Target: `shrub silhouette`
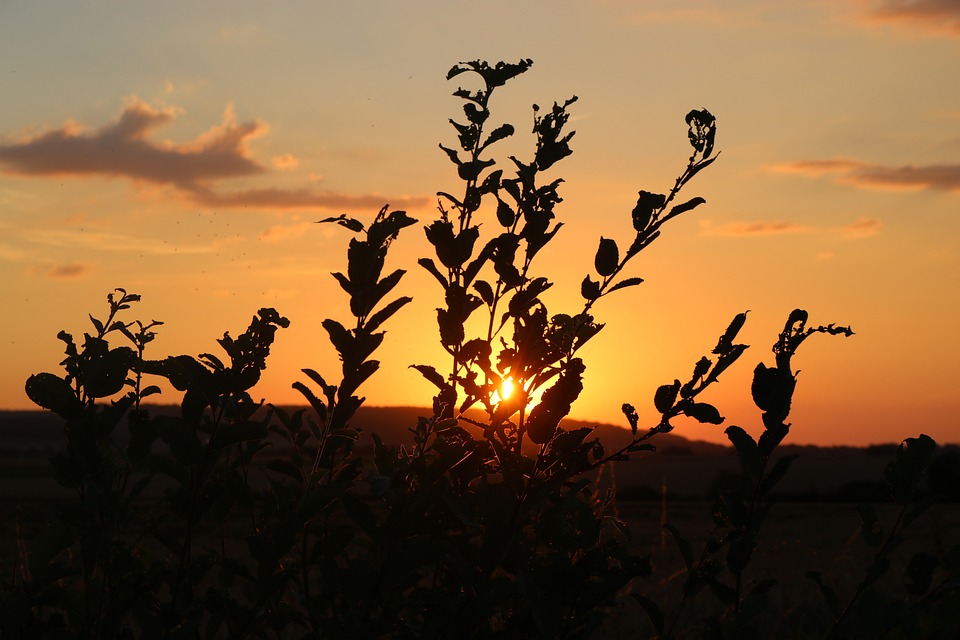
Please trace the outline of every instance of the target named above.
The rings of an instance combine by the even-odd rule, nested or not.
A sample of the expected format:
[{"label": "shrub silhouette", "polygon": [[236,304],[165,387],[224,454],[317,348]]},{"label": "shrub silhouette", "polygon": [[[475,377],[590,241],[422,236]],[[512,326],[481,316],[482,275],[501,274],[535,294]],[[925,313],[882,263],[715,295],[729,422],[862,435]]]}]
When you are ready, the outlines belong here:
[{"label": "shrub silhouette", "polygon": [[[415,219],[385,206],[368,225],[343,215],[326,219],[358,235],[349,241],[347,272],[332,274],[349,299],[350,320],[321,322],[343,365],[336,385],[312,368],[294,385],[310,406],[293,412],[255,402],[249,393],[264,369],[276,332],[290,323],[274,309],[260,309],[243,334],[217,340],[225,355],[144,357],[159,323],[121,320],[140,297],[120,289],[108,296],[108,314],[79,345],[64,331],[63,373],[32,375],[25,386],[31,400],[63,417],[67,447],[50,460],[59,483],[76,491],[76,500],[56,513],[57,521],[28,542],[1,585],[4,637],[87,637],[574,638],[591,636],[626,598],[647,611],[651,636],[760,638],[761,616],[773,579],[745,580],[774,488],[796,457],[775,455],[785,436],[796,381],[791,358],[813,333],[850,336],[849,327],[809,325],[806,311],[793,310],[773,347],[774,361],[756,366],[751,392],[764,428],[758,440],[736,425],[725,429],[740,462],[740,472],[722,481],[713,513],[716,527],[698,554],[676,526],[666,525],[684,561],[686,578],[679,607],[669,611],[636,586],[653,571],[649,559],[634,553],[629,525],[617,516],[615,493],[598,488],[596,471],[645,450],[681,416],[722,425],[721,411],[700,397],[747,349],[736,340],[748,314],[739,313],[688,377],[659,386],[652,398],[660,419],[644,430],[632,404],[621,407],[633,435],[629,444],[609,452],[589,428],[566,430],[559,425],[583,390],[581,348],[604,328],[592,315],[600,300],[643,281],[629,274],[628,264],[659,237],[666,222],[705,203],[701,197],[678,198],[686,183],[715,160],[716,120],[706,109],[686,114],[691,157],[667,194],[639,191],[626,242],[602,236],[594,255],[594,272],[582,278],[580,307],[552,314],[541,297],[554,284],[536,271],[536,258],[562,228],[556,212],[561,181],[544,175],[571,153],[568,110],[577,97],[534,111],[532,156],[498,161],[488,155],[495,144],[516,133],[513,125],[491,123],[491,96],[533,63],[514,63],[465,62],[452,67],[447,78],[472,77],[478,87],[454,92],[463,102],[463,119],[452,121],[458,145],[441,148],[455,165],[463,190],[439,194],[438,217],[423,227],[434,254],[417,261],[437,282],[443,295],[435,318],[446,364],[411,364],[437,388],[430,415],[419,417],[402,447],[373,435],[373,453],[365,460],[357,451],[360,433],[350,420],[364,401],[358,390],[380,365],[373,357],[384,338],[384,325],[411,300],[392,296],[405,271],[383,272],[390,246]],[[823,628],[831,636],[956,629],[957,550],[916,554],[906,567],[908,600],[890,600],[875,587],[906,527],[925,507],[914,498],[936,445],[924,435],[904,442],[885,475],[900,514],[886,535],[870,507],[860,506],[864,539],[877,549],[862,581],[845,605],[819,573],[809,572],[833,613]],[[141,402],[161,391],[149,378],[160,377],[182,394],[178,416],[155,415]],[[708,591],[719,605],[691,617],[688,603]]]}]

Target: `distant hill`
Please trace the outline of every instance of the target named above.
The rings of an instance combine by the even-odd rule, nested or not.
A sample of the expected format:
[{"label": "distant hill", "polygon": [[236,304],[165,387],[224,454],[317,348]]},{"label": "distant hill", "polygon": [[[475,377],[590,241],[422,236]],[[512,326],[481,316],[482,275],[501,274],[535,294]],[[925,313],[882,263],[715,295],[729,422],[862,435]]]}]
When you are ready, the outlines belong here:
[{"label": "distant hill", "polygon": [[[48,411],[0,411],[0,454],[23,454],[52,452],[60,449],[64,440],[62,432],[63,422],[58,416]],[[429,415],[430,409],[414,407],[387,407],[365,406],[360,408],[352,420],[350,425],[363,431],[360,437],[365,438],[374,433],[390,444],[400,444],[412,441],[408,429],[416,425],[419,417]],[[728,447],[707,442],[692,440],[671,433],[657,436],[654,442],[660,452],[689,455],[722,455],[729,452]],[[570,430],[584,427],[595,428],[596,434],[610,451],[630,443],[631,436],[628,430],[613,425],[574,420],[564,420],[561,427]],[[147,408],[154,414],[176,415],[180,410],[175,405],[152,405]],[[281,407],[288,412],[293,412],[301,407]],[[122,429],[118,429],[118,437],[122,439]]]},{"label": "distant hill", "polygon": [[[649,441],[656,446],[657,451],[631,455],[629,461],[617,464],[612,471],[614,483],[622,494],[641,498],[658,496],[665,485],[668,494],[677,497],[693,497],[707,495],[720,475],[737,472],[738,459],[730,447],[690,439],[671,433],[658,435]],[[895,456],[896,444],[861,448],[851,447],[781,446],[779,455],[794,453],[801,454],[780,486],[784,493],[800,496],[847,495],[855,501],[859,492],[868,495],[882,489],[883,469]],[[0,411],[0,457],[50,456],[63,446],[62,421],[53,413],[42,411]],[[361,431],[361,447],[370,447],[369,435],[375,433],[390,445],[408,443],[412,440],[408,429],[416,424],[418,417],[430,414],[428,409],[413,407],[361,407],[350,424]],[[613,425],[567,420],[562,423],[564,429],[593,428],[609,453],[629,443],[630,431]],[[150,412],[174,414],[180,410],[174,406],[150,406]],[[611,480],[611,470],[607,470],[605,478]],[[118,428],[118,436],[122,441],[123,430]],[[297,407],[284,407],[290,412]]]}]

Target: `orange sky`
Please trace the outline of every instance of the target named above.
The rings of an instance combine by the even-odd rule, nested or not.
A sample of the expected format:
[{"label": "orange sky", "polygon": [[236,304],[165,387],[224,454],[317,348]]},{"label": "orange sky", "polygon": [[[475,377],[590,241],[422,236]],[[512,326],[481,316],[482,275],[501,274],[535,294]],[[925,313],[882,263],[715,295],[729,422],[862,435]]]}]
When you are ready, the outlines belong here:
[{"label": "orange sky", "polygon": [[[794,360],[801,373],[792,416],[794,443],[865,444],[927,433],[940,441],[960,441],[960,396],[953,378],[960,348],[960,105],[960,5],[942,0],[687,3],[554,0],[529,2],[281,3],[187,3],[3,3],[0,7],[0,266],[7,305],[0,321],[0,408],[30,408],[22,383],[32,372],[56,370],[62,352],[56,333],[87,331],[86,313],[101,314],[106,293],[119,286],[144,296],[136,317],[165,321],[152,356],[213,351],[222,332],[241,333],[258,307],[273,306],[290,319],[255,395],[279,404],[300,401],[290,386],[305,366],[335,377],[339,366],[319,324],[324,317],[346,318],[346,301],[328,272],[343,268],[348,231],[312,221],[343,212],[368,221],[385,202],[427,223],[435,213],[435,192],[458,187],[439,144],[455,141],[447,119],[460,113],[445,72],[458,60],[533,58],[534,68],[499,92],[493,114],[526,130],[532,104],[581,97],[571,108],[574,155],[560,164],[563,229],[539,265],[557,284],[547,297],[552,312],[579,308],[579,287],[600,237],[631,238],[630,213],[639,189],[666,192],[688,157],[684,113],[706,106],[717,116],[720,159],[686,187],[708,203],[678,220],[630,269],[647,282],[600,301],[595,315],[608,325],[584,351],[587,387],[572,416],[621,424],[620,404],[630,401],[652,425],[655,387],[687,375],[737,312],[751,310],[742,338],[752,346],[709,397],[731,422],[756,432],[760,418],[749,397],[750,375],[794,306],[809,309],[812,323],[851,324],[854,338],[814,336]],[[432,390],[407,364],[444,365],[433,320],[439,288],[414,262],[428,249],[419,224],[396,243],[392,265],[410,269],[397,293],[416,298],[390,324],[379,373],[363,388],[370,404],[428,405]],[[723,441],[722,426],[683,424],[680,434]],[[520,134],[497,153],[529,155],[530,139]]]}]

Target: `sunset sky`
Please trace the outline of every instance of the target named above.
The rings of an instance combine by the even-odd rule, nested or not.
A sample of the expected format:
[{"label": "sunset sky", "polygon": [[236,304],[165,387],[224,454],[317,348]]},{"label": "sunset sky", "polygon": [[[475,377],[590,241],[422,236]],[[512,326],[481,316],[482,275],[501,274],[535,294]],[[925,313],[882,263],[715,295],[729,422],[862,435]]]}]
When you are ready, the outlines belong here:
[{"label": "sunset sky", "polygon": [[[348,319],[347,300],[328,273],[344,268],[348,230],[312,222],[341,212],[368,221],[386,202],[426,223],[436,214],[436,192],[461,188],[452,166],[436,145],[456,143],[448,118],[462,115],[446,72],[457,61],[534,59],[533,68],[494,97],[493,119],[517,124],[518,135],[493,156],[530,156],[531,105],[580,96],[571,108],[574,155],[555,167],[564,201],[558,212],[565,225],[538,265],[556,284],[547,297],[551,313],[575,312],[599,237],[632,238],[630,213],[640,189],[665,193],[689,157],[684,114],[705,107],[717,117],[719,160],[688,184],[686,196],[702,195],[708,203],[680,218],[629,269],[647,282],[600,301],[595,315],[608,325],[584,351],[586,389],[572,417],[624,424],[619,406],[630,401],[650,427],[657,422],[651,399],[657,386],[688,375],[738,311],[751,310],[741,338],[752,346],[707,398],[732,422],[756,434],[761,421],[748,392],[754,365],[772,361],[771,344],[793,307],[809,309],[812,324],[849,323],[857,334],[850,338],[813,336],[794,360],[801,372],[792,417],[794,443],[868,444],[927,433],[941,442],[960,440],[960,127],[960,3],[956,0],[705,1],[565,0],[511,2],[44,2],[0,1],[0,267],[5,305],[0,321],[0,408],[33,408],[22,389],[30,373],[59,370],[61,328],[79,336],[90,329],[87,313],[104,316],[106,293],[119,286],[144,297],[128,318],[164,321],[149,357],[219,351],[215,338],[242,332],[257,309],[270,305],[289,318],[254,396],[278,404],[302,400],[290,386],[308,366],[335,380],[340,367],[319,323],[326,317]],[[406,230],[395,245],[390,266],[410,270],[396,291],[416,298],[389,323],[380,372],[362,389],[369,405],[428,405],[433,391],[408,364],[447,365],[438,345],[434,309],[441,304],[439,287],[414,261],[428,249],[420,224]],[[681,423],[678,434],[721,442],[723,427]]]}]

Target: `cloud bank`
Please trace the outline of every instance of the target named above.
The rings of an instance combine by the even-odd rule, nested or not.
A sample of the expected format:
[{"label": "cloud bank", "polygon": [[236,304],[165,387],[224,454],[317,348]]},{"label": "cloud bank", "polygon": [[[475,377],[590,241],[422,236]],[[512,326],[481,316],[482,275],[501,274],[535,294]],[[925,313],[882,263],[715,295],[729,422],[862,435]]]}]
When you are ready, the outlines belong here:
[{"label": "cloud bank", "polygon": [[836,182],[867,189],[910,190],[935,190],[953,192],[960,192],[960,164],[884,166],[844,159],[830,159],[787,163],[769,167],[770,171],[813,176],[833,175]]},{"label": "cloud bank", "polygon": [[[195,203],[205,206],[268,209],[379,209],[386,202],[398,207],[425,205],[429,199],[422,197],[404,197],[386,198],[377,194],[352,195],[327,190],[267,188],[222,192],[215,190],[216,182],[226,179],[250,177],[269,173],[267,167],[253,158],[249,150],[249,142],[267,132],[269,127],[261,121],[237,122],[232,109],[227,107],[222,124],[212,127],[191,142],[180,144],[153,141],[152,134],[175,119],[180,111],[173,107],[155,108],[134,97],[126,99],[120,115],[114,122],[90,132],[73,123],[12,144],[0,144],[0,165],[9,173],[35,177],[88,176],[119,178],[172,187],[184,193]],[[283,170],[295,169],[298,161],[291,153],[273,158],[274,167]]]},{"label": "cloud bank", "polygon": [[266,125],[258,122],[236,123],[231,108],[227,110],[223,124],[212,128],[190,143],[180,145],[155,143],[148,138],[156,129],[173,121],[177,113],[174,108],[156,109],[134,97],[127,99],[119,117],[115,122],[89,133],[72,123],[16,144],[0,145],[0,160],[10,172],[32,176],[97,175],[126,178],[190,189],[200,184],[224,178],[249,176],[262,173],[266,170],[249,156],[247,145],[249,140],[265,133]]},{"label": "cloud bank", "polygon": [[868,12],[867,19],[871,22],[902,24],[906,26],[915,27],[928,31],[960,36],[960,3],[956,0],[887,0]]}]

